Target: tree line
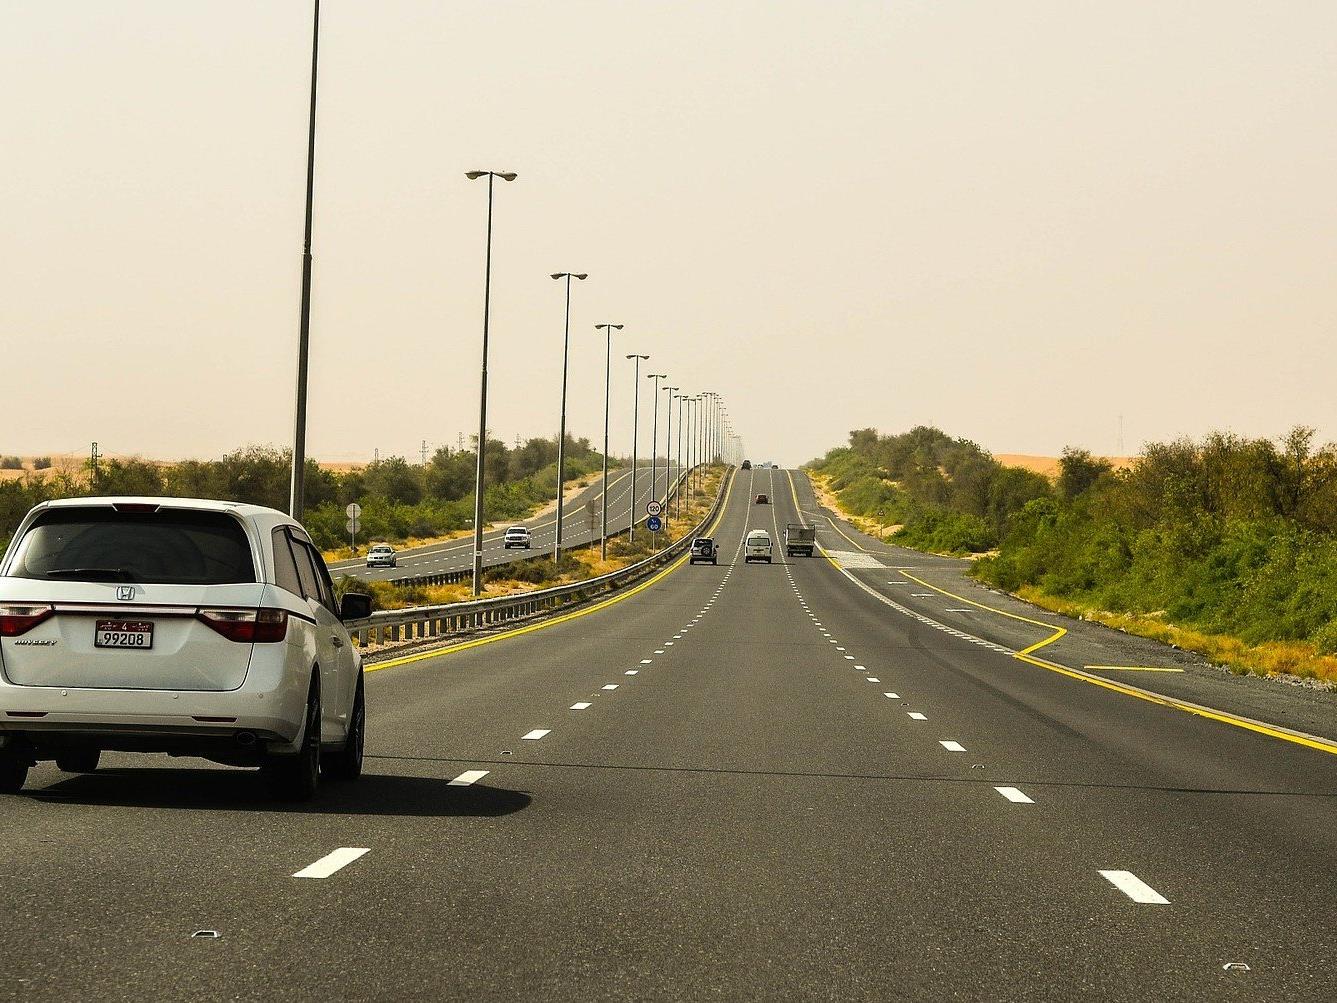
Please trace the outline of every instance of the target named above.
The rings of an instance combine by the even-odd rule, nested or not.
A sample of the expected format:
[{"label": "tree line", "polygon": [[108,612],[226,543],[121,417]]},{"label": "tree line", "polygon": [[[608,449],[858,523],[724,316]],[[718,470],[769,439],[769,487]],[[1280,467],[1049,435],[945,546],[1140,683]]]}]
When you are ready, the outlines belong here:
[{"label": "tree line", "polygon": [[[307,461],[305,524],[319,546],[327,549],[348,541],[344,509],[350,501],[363,506],[359,540],[397,540],[441,534],[471,526],[477,457],[475,449],[453,450],[441,447],[422,466],[394,456],[344,472],[324,468]],[[291,451],[252,445],[227,454],[220,459],[158,463],[135,458],[100,460],[95,473],[88,461],[77,469],[60,469],[0,482],[0,531],[7,541],[31,506],[51,499],[97,495],[130,495],[209,498],[250,503],[286,510],[288,504]],[[556,494],[556,438],[532,438],[515,449],[489,438],[485,458],[485,506],[489,519],[517,519]],[[591,448],[588,438],[567,437],[565,452],[566,478],[577,478],[602,467],[602,455]]]},{"label": "tree line", "polygon": [[1162,617],[1169,622],[1258,644],[1270,641],[1304,641],[1324,653],[1337,653],[1337,446],[1316,444],[1314,430],[1299,426],[1277,441],[1217,432],[1202,438],[1149,444],[1130,467],[1122,470],[1080,448],[1064,449],[1056,479],[1001,464],[974,443],[922,426],[900,435],[881,435],[869,428],[851,432],[850,445],[832,451],[809,467],[828,476],[842,503],[853,512],[903,524],[893,537],[905,545],[954,554],[991,552],[974,563],[973,575],[1012,592],[1028,588],[1099,609]]}]

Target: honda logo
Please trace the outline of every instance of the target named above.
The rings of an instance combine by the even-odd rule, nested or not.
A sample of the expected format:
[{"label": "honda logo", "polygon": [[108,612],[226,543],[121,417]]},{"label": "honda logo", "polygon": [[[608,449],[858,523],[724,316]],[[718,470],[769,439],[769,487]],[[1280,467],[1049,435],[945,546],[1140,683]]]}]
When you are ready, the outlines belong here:
[{"label": "honda logo", "polygon": [[123,585],[117,587],[116,593],[118,600],[126,601],[133,600],[135,596],[135,587],[132,585]]}]

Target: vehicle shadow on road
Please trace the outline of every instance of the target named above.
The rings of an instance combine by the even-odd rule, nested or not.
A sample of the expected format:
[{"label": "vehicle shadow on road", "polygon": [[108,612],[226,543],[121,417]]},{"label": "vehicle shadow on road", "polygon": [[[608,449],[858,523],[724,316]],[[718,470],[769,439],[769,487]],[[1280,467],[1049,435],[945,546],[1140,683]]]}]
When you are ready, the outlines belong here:
[{"label": "vehicle shadow on road", "polygon": [[272,799],[256,770],[156,769],[100,770],[96,774],[73,777],[30,792],[29,796],[42,801],[101,806],[233,811],[261,811],[298,814],[442,817],[501,817],[526,809],[533,799],[527,793],[479,785],[450,786],[447,779],[366,773],[353,783],[324,782],[313,799],[304,803],[288,803]]}]

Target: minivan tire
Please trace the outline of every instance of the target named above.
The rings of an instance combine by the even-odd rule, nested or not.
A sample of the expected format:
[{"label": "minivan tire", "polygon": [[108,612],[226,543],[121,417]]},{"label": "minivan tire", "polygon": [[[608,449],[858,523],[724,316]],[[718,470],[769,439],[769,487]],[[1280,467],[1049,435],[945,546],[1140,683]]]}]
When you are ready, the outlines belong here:
[{"label": "minivan tire", "polygon": [[13,748],[0,749],[0,794],[16,794],[22,789],[26,781],[29,768],[28,756]]},{"label": "minivan tire", "polygon": [[96,748],[69,750],[56,757],[56,764],[59,769],[68,773],[80,773],[85,774],[94,773],[98,767],[101,750]]},{"label": "minivan tire", "polygon": [[353,706],[349,716],[348,737],[343,748],[325,753],[322,760],[322,772],[337,781],[353,781],[360,777],[363,767],[366,716],[363,677],[359,672]]},{"label": "minivan tire", "polygon": [[320,751],[321,711],[321,699],[318,677],[313,677],[308,698],[302,745],[296,754],[269,755],[260,769],[272,794],[280,800],[297,802],[311,800],[319,786],[321,757]]}]

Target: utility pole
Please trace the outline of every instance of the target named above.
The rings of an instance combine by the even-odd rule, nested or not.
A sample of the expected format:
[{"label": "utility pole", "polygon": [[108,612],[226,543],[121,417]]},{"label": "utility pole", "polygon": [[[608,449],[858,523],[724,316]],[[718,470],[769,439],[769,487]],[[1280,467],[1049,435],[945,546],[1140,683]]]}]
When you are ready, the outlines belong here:
[{"label": "utility pole", "polygon": [[461,430],[461,432],[457,432],[457,452],[463,452],[463,447],[464,435]]},{"label": "utility pole", "polygon": [[424,468],[427,464],[427,440],[423,439],[421,443],[420,452],[421,464]]},{"label": "utility pole", "polygon": [[99,461],[101,457],[99,450],[98,443],[95,441],[91,443],[90,460],[90,481],[92,490],[97,491],[100,481],[100,476]]}]

